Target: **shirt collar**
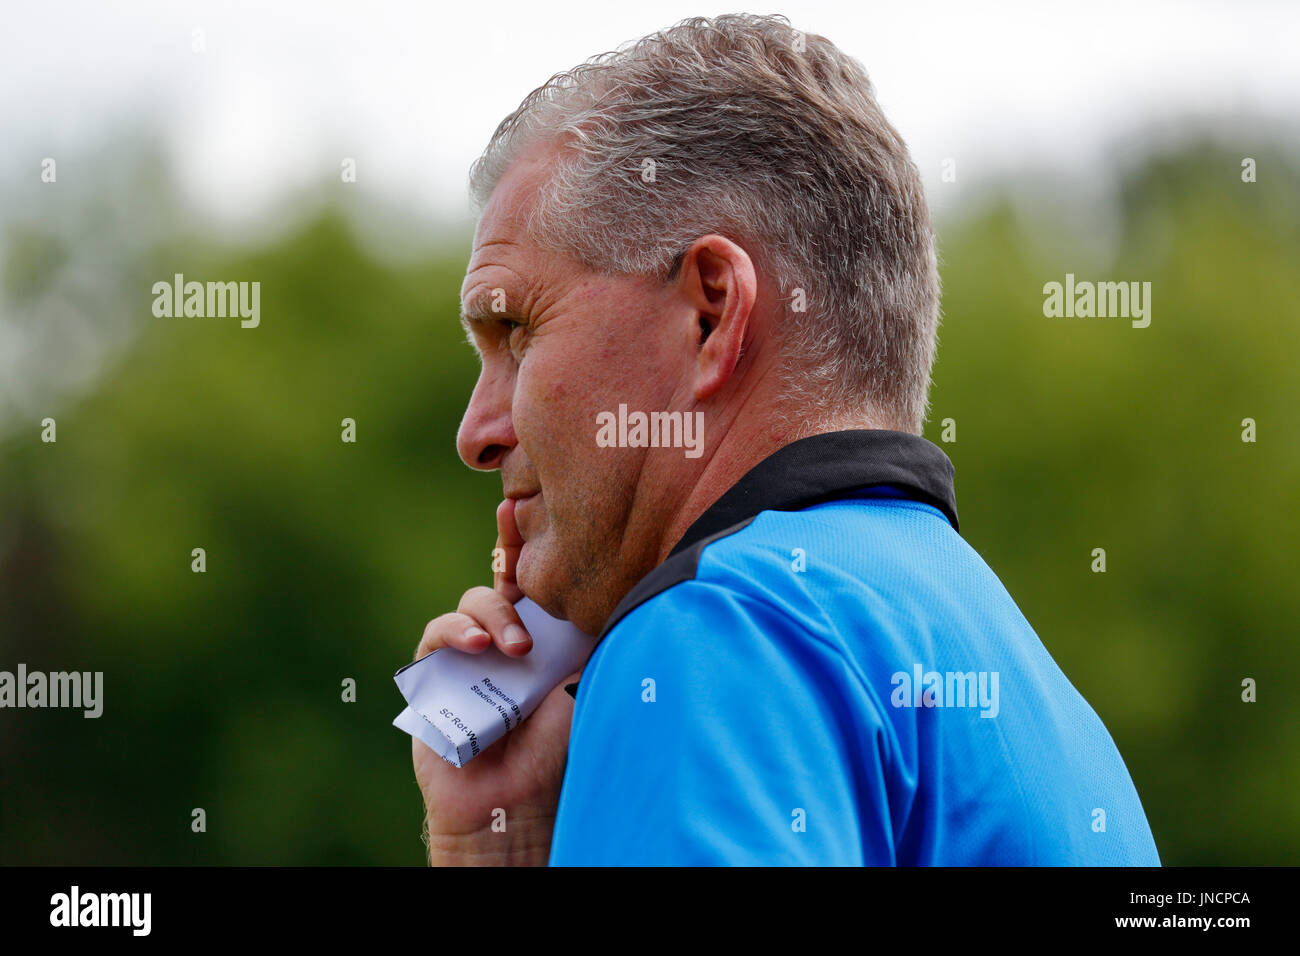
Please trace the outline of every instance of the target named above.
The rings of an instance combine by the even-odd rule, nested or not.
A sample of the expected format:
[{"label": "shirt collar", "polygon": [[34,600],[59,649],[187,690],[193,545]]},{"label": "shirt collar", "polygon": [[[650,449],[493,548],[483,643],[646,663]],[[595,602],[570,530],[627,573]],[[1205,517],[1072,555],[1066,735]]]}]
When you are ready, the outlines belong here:
[{"label": "shirt collar", "polygon": [[939,508],[955,530],[959,530],[953,482],[954,468],[946,454],[928,440],[906,432],[883,430],[844,430],[809,436],[782,447],[752,468],[693,523],[671,551],[669,556],[690,548],[696,542],[731,527],[766,510],[794,511],[874,486],[893,486],[911,498]]}]

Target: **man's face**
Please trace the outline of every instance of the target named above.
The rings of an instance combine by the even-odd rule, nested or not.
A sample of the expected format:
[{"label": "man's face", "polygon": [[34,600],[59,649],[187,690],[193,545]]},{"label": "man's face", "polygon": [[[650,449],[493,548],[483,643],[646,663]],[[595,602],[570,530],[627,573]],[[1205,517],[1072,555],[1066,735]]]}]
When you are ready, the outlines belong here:
[{"label": "man's face", "polygon": [[603,276],[570,259],[532,244],[524,232],[527,213],[555,155],[552,146],[540,145],[523,155],[499,182],[480,220],[460,299],[483,367],[458,434],[458,453],[471,468],[502,471],[504,496],[517,498],[515,519],[525,542],[516,571],[520,588],[547,610],[593,632],[602,627],[611,595],[619,596],[657,563],[665,518],[682,477],[682,452],[673,449],[605,448],[597,446],[597,414],[626,403],[629,410],[685,410],[692,406],[690,387],[697,324],[688,304],[652,278]]}]

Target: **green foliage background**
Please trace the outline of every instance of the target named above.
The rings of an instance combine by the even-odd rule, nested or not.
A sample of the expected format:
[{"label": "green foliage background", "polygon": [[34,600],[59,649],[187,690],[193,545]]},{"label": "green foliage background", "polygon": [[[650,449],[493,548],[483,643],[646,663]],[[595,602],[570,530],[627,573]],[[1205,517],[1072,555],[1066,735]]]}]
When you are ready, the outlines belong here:
[{"label": "green foliage background", "polygon": [[[420,864],[421,803],[410,766],[409,738],[389,725],[401,705],[391,674],[410,656],[425,621],[451,607],[465,587],[486,581],[500,481],[468,471],[455,455],[454,435],[478,369],[455,318],[467,250],[410,264],[368,253],[341,207],[325,206],[309,223],[261,244],[220,245],[178,234],[138,263],[121,308],[137,318],[130,344],[77,400],[56,409],[58,443],[40,442],[39,414],[0,437],[0,669],[103,670],[106,705],[98,721],[74,711],[0,711],[0,863]],[[1300,444],[1296,441],[1300,176],[1279,151],[1258,152],[1259,183],[1240,182],[1239,159],[1207,143],[1148,158],[1124,174],[1117,248],[1107,257],[1051,199],[1060,188],[1046,178],[986,190],[940,220],[945,312],[928,435],[935,442],[950,417],[963,533],[1005,583],[1053,656],[1107,724],[1133,774],[1165,864],[1296,863],[1300,858],[1300,654],[1297,650]],[[150,285],[173,275],[261,281],[261,327],[244,331],[235,320],[154,319]],[[1041,286],[1070,272],[1079,278],[1152,281],[1152,325],[1134,330],[1125,319],[1045,319]],[[69,259],[64,243],[38,217],[5,237],[4,303],[12,309],[54,287]],[[190,573],[191,548],[206,548],[207,574]],[[343,417],[357,420],[357,444],[339,441]],[[1241,702],[1242,678],[1258,681],[1258,703]],[[190,832],[192,808],[207,810],[207,833]],[[1094,547],[1107,549],[1107,573],[1089,571]],[[340,702],[341,680],[357,680],[358,702]],[[1244,417],[1258,422],[1258,442],[1240,441]]]}]

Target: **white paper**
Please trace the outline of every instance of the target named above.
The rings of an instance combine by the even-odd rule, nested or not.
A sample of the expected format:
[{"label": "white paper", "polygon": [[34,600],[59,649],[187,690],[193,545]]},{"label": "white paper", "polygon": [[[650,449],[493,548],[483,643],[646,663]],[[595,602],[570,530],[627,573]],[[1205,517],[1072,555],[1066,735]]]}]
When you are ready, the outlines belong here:
[{"label": "white paper", "polygon": [[567,621],[553,618],[527,597],[514,605],[534,644],[531,650],[520,658],[506,656],[493,644],[477,655],[443,647],[398,670],[394,678],[408,705],[392,723],[422,741],[448,762],[459,768],[521,723],[564,678],[581,668],[595,646],[595,640]]}]

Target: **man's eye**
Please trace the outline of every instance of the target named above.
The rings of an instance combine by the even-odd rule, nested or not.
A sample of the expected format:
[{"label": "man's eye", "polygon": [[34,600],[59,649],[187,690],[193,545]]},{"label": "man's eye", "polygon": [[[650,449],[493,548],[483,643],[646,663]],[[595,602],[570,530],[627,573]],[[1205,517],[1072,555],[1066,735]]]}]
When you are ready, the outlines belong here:
[{"label": "man's eye", "polygon": [[516,335],[522,330],[527,331],[527,323],[517,320],[503,319],[499,322],[505,331],[507,343],[511,349],[517,348],[524,337],[523,335]]}]

